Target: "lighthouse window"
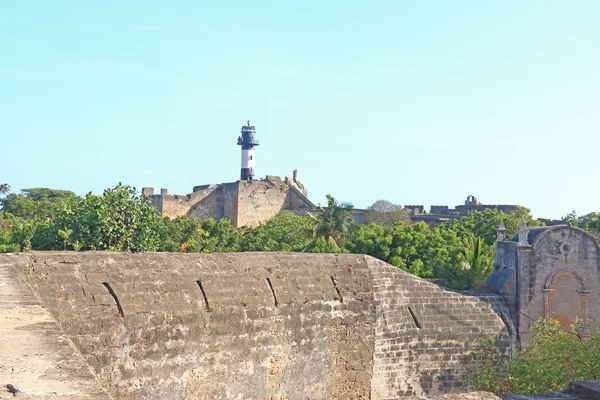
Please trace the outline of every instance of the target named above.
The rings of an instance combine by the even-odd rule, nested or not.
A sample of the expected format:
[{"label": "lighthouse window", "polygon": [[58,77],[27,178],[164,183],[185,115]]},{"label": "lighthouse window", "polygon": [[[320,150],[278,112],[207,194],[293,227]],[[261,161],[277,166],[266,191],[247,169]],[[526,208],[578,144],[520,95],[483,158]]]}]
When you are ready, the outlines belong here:
[{"label": "lighthouse window", "polygon": [[250,155],[249,159],[252,160],[252,155]]}]

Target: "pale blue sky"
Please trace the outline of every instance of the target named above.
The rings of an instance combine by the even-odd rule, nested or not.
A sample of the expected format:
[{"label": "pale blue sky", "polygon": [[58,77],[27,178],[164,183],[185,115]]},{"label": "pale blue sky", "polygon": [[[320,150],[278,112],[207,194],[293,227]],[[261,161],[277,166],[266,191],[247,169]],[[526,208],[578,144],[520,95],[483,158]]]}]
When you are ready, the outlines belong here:
[{"label": "pale blue sky", "polygon": [[580,214],[600,210],[600,189],[597,174],[600,139],[600,1],[348,1],[166,1],[0,0],[0,126],[2,153],[0,180],[15,188],[48,187],[98,193],[120,181],[138,187],[167,187],[170,193],[188,194],[194,185],[239,180],[240,150],[236,143],[240,128],[249,118],[257,129],[256,175],[290,175],[296,167],[314,203],[324,202],[326,193],[364,208],[380,197],[401,204],[461,204],[470,193],[486,204],[525,204],[536,217],[558,218],[575,208]]}]

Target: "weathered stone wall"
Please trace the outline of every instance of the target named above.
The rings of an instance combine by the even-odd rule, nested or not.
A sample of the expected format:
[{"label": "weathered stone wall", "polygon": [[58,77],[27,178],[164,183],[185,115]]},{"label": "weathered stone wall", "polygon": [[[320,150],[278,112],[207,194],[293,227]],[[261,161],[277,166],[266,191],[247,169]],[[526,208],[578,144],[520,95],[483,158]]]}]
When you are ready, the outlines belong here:
[{"label": "weathered stone wall", "polygon": [[223,195],[223,207],[222,216],[230,219],[233,226],[235,227],[239,227],[238,218],[238,210],[239,188],[238,181],[234,183],[228,183],[222,185]]},{"label": "weathered stone wall", "polygon": [[530,246],[519,247],[519,269],[518,273],[519,287],[519,324],[522,341],[525,345],[532,322],[542,317],[558,319],[566,329],[578,318],[583,320],[589,318],[600,319],[600,257],[596,240],[589,234],[578,228],[566,226],[557,226],[545,229],[538,237],[530,236]]},{"label": "weathered stone wall", "polygon": [[518,261],[518,247],[516,242],[504,242],[496,243],[495,268],[487,280],[487,285],[493,290],[502,295],[505,299],[508,305],[512,315],[518,315],[518,297],[516,268]]},{"label": "weathered stone wall", "polygon": [[109,396],[76,349],[64,335],[48,311],[42,305],[28,286],[23,276],[28,276],[32,264],[24,264],[20,270],[8,259],[0,258],[0,375],[2,379],[0,390],[0,398],[14,398],[6,391],[5,384],[11,384],[22,392],[17,396],[31,399],[62,399],[79,400],[84,398],[92,400],[108,400]]},{"label": "weathered stone wall", "polygon": [[190,200],[191,207],[186,214],[189,217],[204,219],[212,217],[216,219],[219,219],[223,217],[224,200],[223,191],[223,187],[216,187],[193,193],[194,198]]},{"label": "weathered stone wall", "polygon": [[254,227],[278,214],[281,210],[289,208],[288,204],[288,194],[290,187],[285,184],[275,184],[268,181],[251,181],[253,182],[240,181],[238,188],[238,203],[237,226],[245,226]]},{"label": "weathered stone wall", "polygon": [[459,384],[457,377],[469,351],[476,346],[481,337],[495,336],[505,352],[510,352],[512,339],[507,327],[499,314],[500,310],[510,322],[510,315],[502,298],[494,295],[478,297],[465,295],[445,289],[377,260],[373,260],[372,275],[375,297],[378,306],[372,388],[373,399],[390,399],[423,394],[435,394],[451,391]]},{"label": "weathered stone wall", "polygon": [[507,328],[498,312],[504,305],[500,296],[488,296],[483,299],[446,290],[368,256],[354,255],[316,255],[284,253],[198,254],[131,254],[92,252],[35,252],[25,255],[4,255],[4,263],[33,265],[29,281],[48,309],[113,395],[118,398],[202,399],[214,398],[235,399],[392,399],[410,395],[433,394],[452,390],[461,364],[479,337],[497,335],[504,350],[508,352]]},{"label": "weathered stone wall", "polygon": [[[293,182],[284,183],[280,178],[269,176],[267,180],[245,181],[240,181],[218,185],[205,185],[195,187],[192,194],[181,196],[177,196],[165,194],[149,195],[149,199],[158,212],[170,217],[186,216],[203,219],[212,218],[229,218],[235,227],[249,226],[254,227],[278,214],[282,209],[294,211],[314,207],[299,189],[297,184]],[[150,193],[147,187],[146,192]]]}]

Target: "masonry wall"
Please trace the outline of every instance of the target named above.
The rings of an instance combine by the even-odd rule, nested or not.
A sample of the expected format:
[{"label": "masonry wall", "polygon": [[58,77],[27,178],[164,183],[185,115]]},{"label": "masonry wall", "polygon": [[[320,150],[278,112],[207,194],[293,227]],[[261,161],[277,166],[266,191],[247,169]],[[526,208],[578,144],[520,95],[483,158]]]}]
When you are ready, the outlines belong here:
[{"label": "masonry wall", "polygon": [[223,197],[222,216],[230,219],[233,226],[235,227],[239,227],[238,219],[239,209],[238,211],[239,197],[239,188],[238,181],[234,183],[228,183],[222,185]]},{"label": "masonry wall", "polygon": [[[523,345],[527,341],[533,321],[543,317],[557,318],[566,329],[578,318],[585,319],[600,319],[600,256],[597,243],[593,237],[580,229],[566,226],[550,227],[532,246],[519,247],[519,291],[520,303],[519,324]],[[569,244],[568,251],[561,250],[561,246]]]},{"label": "masonry wall", "polygon": [[518,315],[518,302],[517,273],[516,268],[518,261],[518,247],[516,242],[508,241],[499,241],[496,245],[495,267],[486,282],[488,287],[495,291],[503,296],[507,303],[512,315]]},{"label": "masonry wall", "polygon": [[496,336],[502,352],[508,353],[513,346],[513,337],[509,334],[515,330],[508,310],[502,298],[494,295],[482,296],[467,295],[444,289],[374,258],[370,264],[377,309],[376,335],[372,387],[372,399],[390,399],[423,394],[433,395],[455,390],[460,384],[458,377],[469,350],[474,348],[482,337]]},{"label": "masonry wall", "polygon": [[195,254],[132,254],[93,252],[35,252],[25,255],[2,255],[6,263],[32,265],[30,283],[53,316],[112,394],[118,398],[205,399],[392,399],[410,395],[433,394],[452,390],[466,356],[479,337],[496,335],[505,351],[509,351],[507,328],[498,311],[505,307],[499,295],[483,299],[443,289],[371,257],[359,255],[326,255],[287,253]]},{"label": "masonry wall", "polygon": [[211,218],[219,219],[223,217],[224,200],[223,187],[217,187],[210,190],[199,192],[202,196],[201,197],[194,193],[196,196],[190,202],[192,206],[186,214],[189,217],[204,219]]},{"label": "masonry wall", "polygon": [[238,188],[238,204],[237,227],[245,226],[254,227],[278,214],[282,209],[287,209],[289,186],[285,184],[281,184],[277,185],[267,181],[251,181],[253,182],[240,181]]}]

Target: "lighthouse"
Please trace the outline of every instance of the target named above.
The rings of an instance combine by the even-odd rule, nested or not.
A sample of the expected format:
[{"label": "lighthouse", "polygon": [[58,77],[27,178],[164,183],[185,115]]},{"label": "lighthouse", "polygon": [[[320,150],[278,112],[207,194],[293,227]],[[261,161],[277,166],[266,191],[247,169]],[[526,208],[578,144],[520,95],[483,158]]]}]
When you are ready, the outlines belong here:
[{"label": "lighthouse", "polygon": [[241,175],[240,179],[250,181],[253,179],[254,174],[255,156],[255,152],[254,148],[260,144],[255,137],[255,127],[250,125],[249,119],[246,126],[242,126],[241,131],[242,136],[238,137],[238,145],[242,146],[241,163]]}]

